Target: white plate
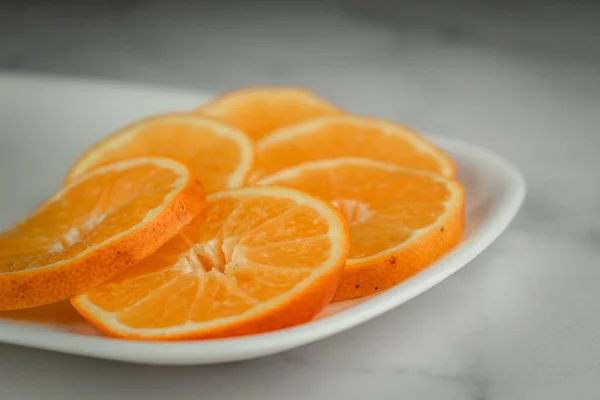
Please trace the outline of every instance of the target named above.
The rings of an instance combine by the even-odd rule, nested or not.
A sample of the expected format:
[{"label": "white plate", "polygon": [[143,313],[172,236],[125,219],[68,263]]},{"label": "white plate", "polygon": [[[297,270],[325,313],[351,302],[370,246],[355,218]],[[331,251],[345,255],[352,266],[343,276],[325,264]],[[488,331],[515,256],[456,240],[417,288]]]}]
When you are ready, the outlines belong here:
[{"label": "white plate", "polygon": [[[0,342],[86,356],[140,363],[177,365],[218,363],[252,358],[277,353],[342,332],[388,311],[432,287],[462,267],[480,253],[500,235],[516,214],[524,198],[526,185],[519,172],[500,157],[482,148],[450,138],[430,136],[432,140],[448,152],[457,163],[459,179],[466,189],[466,230],[462,243],[441,260],[407,281],[373,297],[329,305],[315,321],[297,327],[259,335],[225,340],[163,343],[149,343],[117,340],[99,336],[88,326],[76,324],[46,324],[0,319]],[[0,213],[0,228],[4,228],[22,217],[59,186],[64,172],[79,153],[105,134],[135,119],[152,113],[191,109],[210,97],[207,93],[187,93],[115,83],[28,75],[0,74],[0,187],[4,188]]]}]

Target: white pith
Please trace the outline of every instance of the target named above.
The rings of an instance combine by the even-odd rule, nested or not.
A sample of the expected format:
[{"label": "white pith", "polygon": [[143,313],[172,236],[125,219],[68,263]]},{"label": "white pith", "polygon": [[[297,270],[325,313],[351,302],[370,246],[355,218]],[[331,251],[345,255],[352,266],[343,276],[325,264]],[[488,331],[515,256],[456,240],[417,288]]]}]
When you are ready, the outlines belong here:
[{"label": "white pith", "polygon": [[60,238],[49,246],[49,250],[55,252],[60,252],[80,241],[88,233],[96,227],[101,224],[108,214],[106,212],[101,214],[93,214],[78,228],[72,225],[71,229]]}]

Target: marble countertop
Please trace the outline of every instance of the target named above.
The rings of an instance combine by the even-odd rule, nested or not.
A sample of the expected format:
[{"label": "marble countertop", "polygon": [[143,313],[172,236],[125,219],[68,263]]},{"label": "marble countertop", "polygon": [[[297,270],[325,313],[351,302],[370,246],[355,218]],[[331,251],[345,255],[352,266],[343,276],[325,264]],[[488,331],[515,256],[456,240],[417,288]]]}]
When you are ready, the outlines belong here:
[{"label": "marble countertop", "polygon": [[275,356],[246,362],[208,367],[163,368],[104,362],[0,344],[0,397],[12,400],[41,398],[60,399],[342,399],[547,400],[600,398],[600,291],[600,186],[597,174],[600,168],[600,4],[589,2],[530,1],[525,3],[428,0],[414,3],[377,0],[306,2],[202,2],[112,1],[94,5],[77,1],[46,2],[24,0],[0,7],[0,69],[103,77],[215,90],[267,83],[305,84],[350,110],[395,119],[415,128],[466,139],[503,154],[523,171],[530,187],[523,209],[504,235],[482,255],[440,285],[391,312],[343,334]]}]

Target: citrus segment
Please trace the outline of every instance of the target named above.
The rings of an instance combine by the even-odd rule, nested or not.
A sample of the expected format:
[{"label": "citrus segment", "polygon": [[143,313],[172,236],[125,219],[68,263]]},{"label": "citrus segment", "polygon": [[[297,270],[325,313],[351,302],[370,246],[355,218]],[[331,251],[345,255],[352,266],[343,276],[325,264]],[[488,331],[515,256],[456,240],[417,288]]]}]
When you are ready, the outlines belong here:
[{"label": "citrus segment", "polygon": [[107,280],[152,253],[172,237],[201,210],[205,200],[202,190],[189,168],[175,161],[163,158],[138,158],[107,165],[72,181],[57,192],[26,219],[0,234],[0,311],[38,306],[71,297]]},{"label": "citrus segment", "polygon": [[342,216],[335,208],[306,194],[290,189],[271,187],[248,187],[208,195],[206,208],[174,238],[148,258],[108,282],[72,299],[72,303],[82,315],[100,330],[114,336],[151,340],[224,337],[257,333],[296,325],[310,320],[331,300],[339,284],[349,245],[348,231]]},{"label": "citrus segment", "polygon": [[389,122],[370,118],[354,116],[338,116],[336,117],[324,117],[281,129],[270,134],[257,143],[258,155],[256,166],[251,178],[252,182],[281,170],[295,166],[305,162],[342,157],[361,157],[391,163],[399,166],[420,169],[437,173],[450,177],[454,175],[454,166],[450,158],[432,144],[404,126]]},{"label": "citrus segment", "polygon": [[219,120],[246,133],[254,140],[258,140],[267,134],[277,129],[296,124],[314,118],[333,115],[341,115],[342,111],[310,91],[305,89],[294,87],[277,86],[273,87],[266,87],[246,88],[225,93],[196,109],[194,113]]},{"label": "citrus segment", "polygon": [[391,164],[357,158],[338,158],[307,163],[285,170],[259,181],[260,185],[280,185],[299,189],[337,206],[346,217],[350,234],[350,250],[342,281],[334,299],[341,300],[369,295],[391,287],[420,271],[442,256],[459,241],[463,230],[463,190],[456,181],[430,172],[399,167]]},{"label": "citrus segment", "polygon": [[90,148],[76,161],[67,174],[67,182],[87,171],[107,163],[134,157],[147,156],[163,156],[177,160],[189,166],[203,185],[204,190],[211,192],[244,185],[254,163],[255,151],[253,142],[242,132],[221,123],[195,115],[174,113],[155,116],[138,121],[110,135]]}]

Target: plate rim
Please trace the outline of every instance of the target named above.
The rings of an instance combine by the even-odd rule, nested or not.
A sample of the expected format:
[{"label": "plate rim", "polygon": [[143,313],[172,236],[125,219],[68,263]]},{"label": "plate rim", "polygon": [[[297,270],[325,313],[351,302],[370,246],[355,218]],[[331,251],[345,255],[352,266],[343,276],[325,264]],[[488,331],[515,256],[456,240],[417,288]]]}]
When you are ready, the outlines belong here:
[{"label": "plate rim", "polygon": [[[456,138],[439,136],[420,132],[435,144],[478,160],[497,173],[505,187],[500,193],[495,212],[482,223],[477,235],[473,236],[426,269],[403,282],[371,298],[328,317],[290,328],[249,336],[213,340],[173,342],[131,341],[106,337],[90,336],[72,332],[43,331],[31,330],[23,325],[6,320],[0,324],[0,343],[87,357],[132,363],[152,365],[199,365],[225,363],[270,355],[330,337],[373,319],[410,300],[433,287],[466,265],[481,253],[504,232],[515,217],[522,205],[527,192],[525,179],[518,169],[503,157],[483,147]],[[151,91],[159,95],[205,97],[210,91],[190,92],[156,86],[99,79],[85,79],[50,75],[0,72],[0,78],[71,82],[71,84],[88,84],[112,87],[116,90],[136,90]],[[39,341],[39,335],[43,335],[45,340]]]}]

